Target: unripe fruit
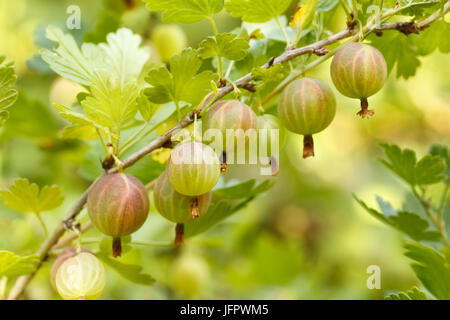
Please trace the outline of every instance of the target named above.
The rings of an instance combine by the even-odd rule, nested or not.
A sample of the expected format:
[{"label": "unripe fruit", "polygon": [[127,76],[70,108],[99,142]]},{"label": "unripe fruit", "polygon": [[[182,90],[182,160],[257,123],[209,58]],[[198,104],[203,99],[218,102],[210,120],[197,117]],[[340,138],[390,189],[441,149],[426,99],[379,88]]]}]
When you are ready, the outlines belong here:
[{"label": "unripe fruit", "polygon": [[195,219],[204,215],[207,211],[212,197],[212,193],[208,192],[197,197],[191,197],[180,194],[171,185],[168,178],[167,171],[164,171],[157,180],[153,188],[155,205],[160,214],[165,218],[173,222],[181,224],[187,223]]},{"label": "unripe fruit", "polygon": [[382,88],[387,77],[387,68],[385,60],[380,51],[370,45],[354,42],[346,45],[336,53],[332,61],[330,71],[333,82],[338,91],[344,95],[351,98],[357,98],[361,100],[361,110],[357,114],[363,117],[374,114],[374,110],[368,110],[368,105],[367,98],[378,92]]},{"label": "unripe fruit", "polygon": [[334,118],[336,111],[336,103],[334,95],[329,86],[321,80],[312,78],[301,78],[290,83],[284,90],[280,98],[278,105],[278,113],[282,124],[289,130],[304,136],[304,140],[303,159],[314,155],[314,148],[312,135],[322,131],[327,128]]},{"label": "unripe fruit", "polygon": [[191,299],[197,297],[202,292],[209,280],[209,266],[204,260],[199,257],[189,255],[185,255],[176,260],[171,271],[171,279],[172,281],[171,286],[177,295],[183,298]]},{"label": "unripe fruit", "polygon": [[121,250],[120,237],[126,236],[131,234],[138,230],[143,224],[147,217],[149,209],[149,201],[147,192],[143,184],[136,178],[128,174],[120,173],[103,176],[95,182],[88,194],[87,205],[89,215],[93,223],[101,232],[114,238],[113,243],[113,257],[121,256]]},{"label": "unripe fruit", "polygon": [[[74,247],[72,247],[67,249],[60,253],[53,263],[50,272],[50,278],[52,286],[56,291],[56,284],[55,286],[56,276],[59,267],[68,259],[73,257],[77,255],[77,249]],[[81,252],[89,253],[93,254],[91,251],[85,248],[81,248]]]},{"label": "unripe fruit", "polygon": [[92,254],[84,252],[68,259],[59,266],[56,276],[55,284],[58,292],[64,300],[84,300],[86,299],[91,300],[99,298],[103,291],[105,284],[105,271],[101,262]]},{"label": "unripe fruit", "polygon": [[181,194],[189,196],[199,196],[208,192],[215,186],[220,176],[220,165],[218,157],[212,148],[199,142],[189,142],[180,144],[174,148],[169,159],[167,168],[169,181],[174,189]]},{"label": "unripe fruit", "polygon": [[[242,152],[248,149],[249,143],[256,143],[256,141],[250,141],[251,131],[249,132],[246,130],[254,130],[254,138],[256,139],[258,124],[257,116],[251,108],[237,100],[222,100],[213,104],[206,114],[203,119],[203,130],[205,135],[213,134],[213,131],[207,132],[208,130],[213,129],[218,130],[222,137],[222,141],[214,141],[213,143],[216,148],[228,153]],[[227,129],[237,130],[229,132],[234,136],[233,140],[227,141]],[[240,148],[245,146],[245,150],[238,149],[238,145]],[[238,141],[242,141],[239,146]],[[241,145],[245,141],[244,146]]]},{"label": "unripe fruit", "polygon": [[174,54],[179,54],[186,47],[187,43],[186,35],[182,29],[178,25],[172,24],[161,24],[154,28],[151,39],[157,48],[162,61],[167,63]]}]

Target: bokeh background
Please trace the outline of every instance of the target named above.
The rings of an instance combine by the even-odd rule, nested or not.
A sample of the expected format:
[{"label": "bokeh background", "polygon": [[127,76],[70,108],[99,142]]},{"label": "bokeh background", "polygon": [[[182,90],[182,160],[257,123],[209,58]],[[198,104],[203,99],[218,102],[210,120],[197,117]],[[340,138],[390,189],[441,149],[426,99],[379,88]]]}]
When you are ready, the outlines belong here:
[{"label": "bokeh background", "polygon": [[[128,281],[107,266],[107,284],[102,299],[162,299],[185,298],[226,299],[379,299],[393,290],[406,290],[418,284],[403,252],[401,235],[367,215],[352,198],[352,192],[375,207],[375,195],[380,195],[399,208],[407,192],[406,186],[377,161],[382,155],[378,142],[387,142],[414,149],[420,155],[425,154],[432,143],[450,144],[450,57],[437,52],[420,59],[422,65],[413,78],[396,79],[394,71],[383,89],[369,100],[376,113],[372,119],[357,118],[358,102],[344,97],[335,90],[338,111],[335,119],[329,128],[316,136],[316,158],[301,159],[301,137],[290,133],[280,156],[280,173],[273,188],[224,222],[203,234],[189,240],[181,253],[166,245],[173,237],[172,226],[161,218],[153,207],[147,223],[133,237],[133,249],[122,258],[121,262],[137,264],[157,280],[153,286],[142,286]],[[59,222],[67,210],[90,183],[90,166],[99,166],[99,160],[88,156],[89,145],[79,141],[62,140],[59,135],[64,123],[56,114],[52,103],[72,104],[80,87],[51,73],[35,55],[45,43],[44,31],[47,24],[64,25],[68,15],[65,10],[74,3],[81,8],[82,28],[71,33],[80,40],[87,33],[95,29],[99,20],[106,14],[104,1],[0,0],[0,52],[15,64],[18,77],[19,101],[10,109],[11,117],[0,132],[0,187],[5,188],[17,177],[25,177],[39,185],[58,184],[63,188],[66,198],[62,207],[47,213],[43,217],[51,230]],[[23,254],[33,254],[43,239],[42,231],[34,216],[19,214],[0,204],[0,249]],[[151,13],[140,3],[129,8],[118,23],[140,33],[152,50],[152,58],[157,62],[159,53],[151,41],[153,29],[161,23],[159,14]],[[58,299],[49,282],[50,259],[40,270],[26,291],[25,299]],[[180,25],[187,37],[187,45],[194,47],[212,31],[205,21],[188,25]],[[223,185],[253,177],[257,169],[232,167],[219,184]],[[378,265],[381,269],[381,290],[369,290],[366,286],[368,265]],[[231,30],[241,23],[223,12],[216,17],[220,32]],[[328,60],[308,74],[331,84]],[[96,231],[91,229],[83,238],[86,247],[95,251],[102,236]],[[338,9],[332,18],[335,32],[343,28],[344,14]],[[88,221],[85,212],[81,221]]]}]

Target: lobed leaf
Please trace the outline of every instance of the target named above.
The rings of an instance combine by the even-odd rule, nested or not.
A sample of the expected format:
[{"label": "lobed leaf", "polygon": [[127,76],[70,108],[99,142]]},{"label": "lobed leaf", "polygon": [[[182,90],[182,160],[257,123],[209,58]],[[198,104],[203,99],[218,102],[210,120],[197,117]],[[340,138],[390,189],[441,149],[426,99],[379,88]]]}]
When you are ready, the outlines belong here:
[{"label": "lobed leaf", "polygon": [[390,294],[383,299],[387,300],[429,300],[430,298],[422,291],[416,287],[415,287],[405,292],[400,292],[397,294]]},{"label": "lobed leaf", "polygon": [[393,214],[392,207],[385,202],[381,202],[384,204],[384,208],[389,208],[388,211],[389,215],[384,214],[370,207],[364,202],[354,195],[355,200],[371,215],[380,221],[404,233],[414,240],[419,241],[431,241],[438,242],[441,238],[441,234],[438,232],[433,230],[429,230],[429,222],[415,213],[404,211],[399,211]]},{"label": "lobed leaf", "polygon": [[413,186],[418,185],[424,185],[437,183],[445,179],[445,175],[446,165],[444,161],[440,156],[427,154],[417,162],[415,153],[412,150],[406,149],[401,150],[398,146],[386,144],[380,144],[383,149],[388,160],[381,160],[381,162],[409,184]]},{"label": "lobed leaf", "polygon": [[0,127],[8,119],[9,115],[8,111],[6,109],[13,105],[16,100],[18,95],[18,91],[12,88],[18,78],[15,74],[13,65],[10,63],[4,63],[5,57],[4,55],[0,55]]},{"label": "lobed leaf", "polygon": [[237,61],[242,60],[247,55],[249,47],[249,41],[236,35],[232,33],[222,33],[212,37],[208,37],[201,42],[199,46],[199,56],[204,59],[210,58],[215,56]]},{"label": "lobed leaf", "polygon": [[112,268],[124,278],[134,283],[147,286],[153,285],[155,283],[155,279],[148,274],[142,273],[142,266],[133,264],[127,264],[120,262],[115,259],[113,259],[106,255],[102,253],[97,253],[96,256],[104,263]]},{"label": "lobed leaf", "polygon": [[29,274],[35,271],[37,265],[40,261],[38,256],[34,255],[26,256],[19,256],[9,251],[0,251],[0,278],[5,277],[17,277],[23,275]]},{"label": "lobed leaf", "polygon": [[406,79],[415,75],[416,71],[421,64],[418,58],[419,55],[418,48],[410,38],[399,32],[384,32],[383,37],[371,36],[369,37],[372,45],[381,51],[386,61],[389,74],[396,65],[397,71],[396,77],[398,78],[402,77]]},{"label": "lobed leaf", "polygon": [[148,9],[152,11],[163,11],[162,20],[166,22],[172,22],[191,23],[199,21],[218,13],[223,9],[223,0],[144,0]]},{"label": "lobed leaf", "polygon": [[91,86],[91,95],[85,98],[81,103],[82,106],[87,115],[98,124],[112,129],[113,132],[117,132],[124,126],[133,120],[138,110],[136,99],[137,99],[139,92],[137,85],[133,82],[128,82],[122,86],[112,82],[107,79],[100,79]]},{"label": "lobed leaf", "polygon": [[286,68],[281,64],[276,64],[271,67],[267,69],[265,68],[258,67],[253,69],[252,72],[252,76],[253,80],[258,81],[260,81],[266,84],[273,82],[278,82],[282,80],[288,75],[289,71],[287,68]]},{"label": "lobed leaf", "polygon": [[225,8],[233,17],[240,18],[245,22],[260,23],[266,22],[278,16],[285,12],[288,8],[292,1],[293,0],[279,0],[275,1],[271,0],[225,0]]},{"label": "lobed leaf", "polygon": [[199,219],[189,223],[185,224],[185,236],[188,237],[194,236],[203,232],[211,228],[228,217],[242,209],[252,200],[258,195],[268,190],[273,186],[274,182],[270,180],[267,180],[257,185],[255,180],[254,179],[229,187],[214,190],[211,204],[206,214]]},{"label": "lobed leaf", "polygon": [[414,261],[411,265],[415,273],[426,289],[438,299],[446,300],[450,299],[450,267],[448,258],[431,248],[415,243],[407,243],[405,246],[406,251],[405,255]]},{"label": "lobed leaf", "polygon": [[29,212],[37,213],[53,209],[61,205],[64,200],[64,197],[62,193],[62,189],[58,185],[44,186],[41,190],[38,185],[34,183],[30,183],[27,179],[20,178],[15,180],[13,185],[7,190],[0,191],[0,197],[8,207],[22,213],[31,213]]},{"label": "lobed leaf", "polygon": [[196,51],[191,48],[183,49],[182,54],[172,56],[170,63],[170,71],[165,67],[159,67],[151,69],[145,79],[152,87],[148,88],[144,91],[149,100],[154,103],[161,104],[171,101],[181,102],[182,101],[193,104],[199,103],[209,90],[211,81],[217,81],[217,75],[208,70],[197,74],[201,66],[202,62]]},{"label": "lobed leaf", "polygon": [[444,161],[446,166],[446,170],[445,173],[447,177],[446,182],[448,184],[450,184],[450,153],[447,146],[435,144],[431,146],[429,153],[432,155],[436,156],[440,156]]}]

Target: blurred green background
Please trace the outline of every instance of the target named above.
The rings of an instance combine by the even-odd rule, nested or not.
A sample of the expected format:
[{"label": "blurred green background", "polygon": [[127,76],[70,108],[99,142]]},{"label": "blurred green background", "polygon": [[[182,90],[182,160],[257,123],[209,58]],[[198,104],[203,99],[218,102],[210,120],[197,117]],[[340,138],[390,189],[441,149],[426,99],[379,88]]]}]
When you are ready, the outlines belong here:
[{"label": "blurred green background", "polygon": [[[273,188],[218,226],[189,240],[181,253],[159,243],[173,240],[173,226],[161,218],[153,207],[146,225],[133,235],[133,248],[119,261],[139,265],[157,281],[153,286],[134,285],[107,266],[107,284],[102,299],[162,299],[185,298],[226,299],[379,299],[392,290],[406,290],[417,284],[407,258],[402,255],[402,239],[400,234],[368,216],[351,197],[353,193],[375,206],[375,195],[381,195],[399,208],[406,192],[406,187],[377,160],[382,155],[378,142],[395,143],[424,154],[432,143],[450,144],[450,57],[436,52],[421,59],[421,66],[414,77],[404,80],[395,78],[393,73],[382,90],[369,100],[377,115],[368,120],[357,119],[358,101],[344,97],[334,90],[338,102],[336,118],[328,129],[316,136],[316,158],[301,159],[301,137],[290,133],[281,154],[279,175]],[[63,188],[66,196],[63,206],[42,216],[51,230],[90,183],[89,166],[101,167],[99,159],[85,156],[90,146],[80,141],[65,141],[58,136],[65,123],[57,115],[51,103],[71,104],[79,90],[77,86],[50,73],[36,56],[40,46],[47,45],[44,35],[45,25],[55,24],[63,27],[68,16],[65,9],[74,3],[81,8],[82,28],[71,33],[80,40],[108,15],[103,1],[0,0],[0,52],[15,63],[18,76],[19,100],[10,110],[12,116],[0,132],[0,188],[8,187],[16,177],[25,177],[39,185],[58,184]],[[0,249],[23,254],[33,254],[44,238],[35,216],[19,214],[0,204]],[[152,31],[160,22],[160,14],[150,13],[142,4],[124,1],[130,5],[118,23],[142,35],[145,43],[152,48],[152,60],[157,61],[159,54],[151,41]],[[50,263],[45,263],[26,291],[25,299],[59,299],[51,287],[49,280]],[[212,33],[207,21],[182,26],[190,46],[196,47],[201,39]],[[220,185],[246,180],[257,175],[257,168],[231,167]],[[377,264],[381,269],[381,290],[368,290],[366,268]],[[220,31],[232,30],[241,23],[222,12],[216,19]],[[307,74],[331,84],[328,61]],[[90,230],[83,238],[86,247],[96,251],[101,234],[94,230]],[[333,19],[333,27],[336,32],[343,28],[344,16],[339,9]],[[87,214],[83,213],[82,221],[87,221]]]}]

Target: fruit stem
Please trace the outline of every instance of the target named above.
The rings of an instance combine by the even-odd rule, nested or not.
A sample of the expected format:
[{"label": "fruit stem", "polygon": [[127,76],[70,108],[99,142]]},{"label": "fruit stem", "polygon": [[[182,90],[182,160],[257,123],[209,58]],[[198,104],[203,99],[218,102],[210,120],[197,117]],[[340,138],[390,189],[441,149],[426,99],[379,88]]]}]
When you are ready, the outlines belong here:
[{"label": "fruit stem", "polygon": [[176,246],[180,246],[183,244],[184,240],[184,224],[176,224],[175,231],[175,238],[174,243]]},{"label": "fruit stem", "polygon": [[279,172],[279,168],[278,163],[275,157],[271,156],[269,159],[269,163],[271,166],[272,176],[277,176]]},{"label": "fruit stem", "polygon": [[117,237],[113,238],[112,246],[113,256],[114,258],[119,257],[120,257],[122,252],[121,239],[120,237]]},{"label": "fruit stem", "polygon": [[367,116],[371,116],[374,115],[375,111],[373,110],[369,110],[368,107],[368,102],[367,98],[362,98],[360,99],[361,103],[361,110],[356,114],[364,118]]},{"label": "fruit stem", "polygon": [[304,142],[303,151],[303,158],[308,158],[306,157],[314,156],[314,144],[313,140],[312,135],[306,135],[305,134],[303,144]]},{"label": "fruit stem", "polygon": [[221,173],[225,173],[227,170],[227,156],[225,151],[223,151],[222,154],[220,161],[220,171]]},{"label": "fruit stem", "polygon": [[193,197],[195,198],[191,198],[190,203],[191,214],[194,219],[199,218],[200,214],[199,213],[199,204],[198,197]]}]

